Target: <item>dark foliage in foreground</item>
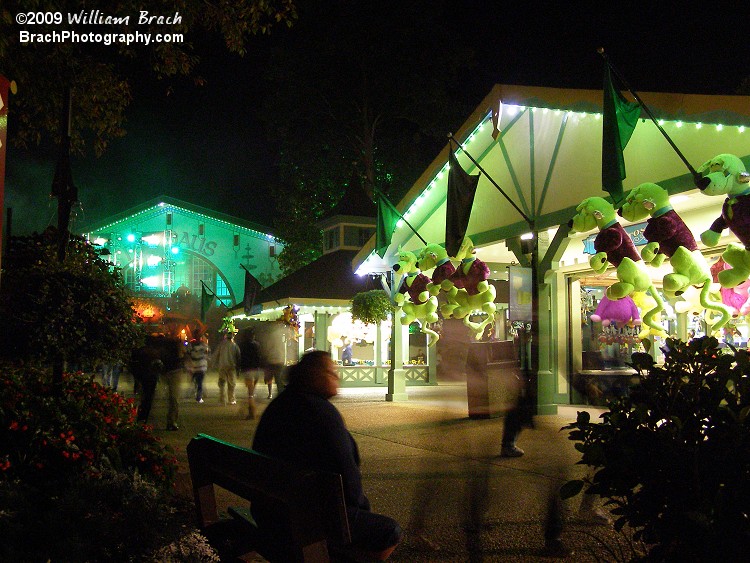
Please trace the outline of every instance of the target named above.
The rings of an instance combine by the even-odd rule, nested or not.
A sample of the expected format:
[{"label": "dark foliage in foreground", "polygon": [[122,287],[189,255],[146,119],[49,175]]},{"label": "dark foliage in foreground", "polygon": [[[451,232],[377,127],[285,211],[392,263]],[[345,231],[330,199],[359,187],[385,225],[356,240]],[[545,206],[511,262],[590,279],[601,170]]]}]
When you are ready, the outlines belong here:
[{"label": "dark foliage in foreground", "polygon": [[563,487],[563,496],[574,496],[587,484],[586,494],[597,494],[606,499],[613,515],[617,516],[616,528],[630,527],[647,548],[643,561],[705,562],[712,561],[744,561],[750,551],[750,402],[750,360],[746,351],[720,351],[716,338],[707,337],[685,342],[667,339],[664,365],[651,367],[628,397],[611,402],[600,423],[591,422],[588,412],[579,412],[577,421],[565,427],[583,455],[580,463],[597,469],[589,481],[571,481]]}]

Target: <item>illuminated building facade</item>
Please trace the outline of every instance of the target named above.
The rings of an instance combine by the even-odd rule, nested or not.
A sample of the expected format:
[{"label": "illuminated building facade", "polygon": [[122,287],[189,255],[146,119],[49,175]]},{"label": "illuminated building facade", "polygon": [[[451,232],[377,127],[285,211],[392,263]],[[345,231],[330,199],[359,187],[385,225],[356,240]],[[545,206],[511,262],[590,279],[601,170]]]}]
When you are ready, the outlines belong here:
[{"label": "illuminated building facade", "polygon": [[231,307],[243,300],[246,269],[252,273],[264,287],[273,283],[281,277],[277,257],[284,246],[269,231],[267,227],[200,207],[177,199],[162,196],[100,222],[86,227],[83,234],[108,259],[122,270],[126,286],[141,297],[163,298],[172,296],[179,288],[186,289],[194,295],[201,295],[203,284],[216,295],[216,299]]}]

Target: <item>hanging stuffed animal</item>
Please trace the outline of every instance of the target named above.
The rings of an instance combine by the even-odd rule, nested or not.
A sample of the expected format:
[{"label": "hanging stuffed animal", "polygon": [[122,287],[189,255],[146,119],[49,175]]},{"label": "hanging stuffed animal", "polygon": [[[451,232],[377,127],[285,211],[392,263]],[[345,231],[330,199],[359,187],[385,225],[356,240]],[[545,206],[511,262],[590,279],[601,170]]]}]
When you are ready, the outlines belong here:
[{"label": "hanging stuffed animal", "polygon": [[634,222],[650,216],[643,234],[648,242],[640,254],[645,262],[658,268],[666,258],[674,271],[663,276],[663,289],[668,298],[672,298],[682,293],[690,286],[703,286],[700,294],[701,304],[704,308],[718,312],[720,316],[711,328],[711,332],[716,331],[723,327],[730,319],[730,312],[721,302],[712,300],[710,296],[712,279],[711,272],[691,232],[680,216],[671,208],[668,191],[654,183],[642,183],[629,192],[619,214],[629,221]]},{"label": "hanging stuffed animal", "polygon": [[[475,256],[476,250],[470,238],[465,236],[460,247],[456,258],[460,263],[446,285],[451,284],[458,289],[452,300],[458,305],[452,311],[452,318],[463,319],[464,324],[473,331],[477,340],[481,339],[486,327],[493,323],[496,310],[495,300],[496,294],[495,287],[488,282],[490,271],[486,264]],[[478,323],[472,322],[468,318],[473,314],[485,314],[485,319]]]},{"label": "hanging stuffed animal", "polygon": [[426,325],[439,321],[437,313],[438,305],[437,298],[428,291],[427,286],[430,280],[426,275],[422,274],[417,266],[417,258],[413,252],[403,250],[399,247],[398,261],[393,267],[394,272],[401,276],[395,287],[394,302],[401,310],[400,321],[402,325],[409,325],[413,322],[418,321],[423,333],[433,336],[428,345],[433,346],[439,339],[439,335]]},{"label": "hanging stuffed animal", "polygon": [[598,227],[599,231],[594,241],[594,247],[597,253],[589,259],[590,265],[597,274],[602,274],[606,271],[608,262],[615,266],[618,282],[607,288],[607,297],[612,300],[617,300],[636,292],[649,291],[657,305],[643,316],[643,323],[658,334],[666,335],[662,327],[652,319],[664,308],[662,300],[652,283],[649,275],[630,237],[616,220],[616,213],[611,203],[600,197],[589,197],[576,207],[577,213],[569,224],[573,232],[585,232]]},{"label": "hanging stuffed animal", "polygon": [[[648,312],[657,308],[657,304],[653,297],[648,293],[644,292],[633,292],[630,296],[640,312]],[[661,312],[664,309],[660,309],[657,313],[652,316],[652,324],[656,324],[660,330],[656,330],[648,326],[643,327],[637,336],[640,340],[648,342],[647,338],[651,335],[663,337],[665,334],[661,328],[662,317]],[[695,289],[691,286],[688,290]]]},{"label": "hanging stuffed animal", "polygon": [[422,249],[417,256],[418,260],[417,267],[423,272],[428,272],[432,270],[431,277],[431,281],[427,284],[427,288],[431,295],[438,296],[442,292],[446,294],[446,299],[440,306],[440,312],[444,318],[451,318],[453,311],[459,305],[455,300],[455,296],[458,290],[449,279],[454,273],[456,269],[448,256],[445,248],[441,244],[431,243]]},{"label": "hanging stuffed animal", "polygon": [[448,279],[455,273],[456,269],[448,256],[446,249],[441,244],[431,243],[424,247],[419,253],[417,267],[424,272],[433,270],[430,283],[428,285],[428,289],[432,295],[437,295],[442,288],[446,291],[456,288],[452,284],[448,283],[443,286],[443,282]]},{"label": "hanging stuffed animal", "polygon": [[[732,288],[727,288],[721,287],[720,292],[722,302],[729,310],[733,317],[746,314],[750,305],[748,297],[748,289],[750,289],[750,279]],[[731,268],[721,257],[709,268],[714,282],[718,283],[719,279],[719,273],[723,271]]]},{"label": "hanging stuffed animal", "polygon": [[628,296],[618,300],[612,301],[605,294],[599,303],[594,314],[590,315],[593,322],[601,322],[604,327],[614,323],[619,329],[629,324],[636,325],[641,325],[641,319],[637,308],[632,298]]},{"label": "hanging stuffed animal", "polygon": [[719,273],[719,283],[726,288],[736,287],[750,278],[750,176],[747,172],[743,162],[737,156],[729,154],[720,154],[703,164],[698,170],[709,181],[706,186],[699,186],[705,195],[714,196],[726,195],[720,218],[716,219],[708,230],[701,234],[701,241],[708,246],[716,246],[723,231],[728,227],[742,244],[730,244],[721,256],[731,268]]}]

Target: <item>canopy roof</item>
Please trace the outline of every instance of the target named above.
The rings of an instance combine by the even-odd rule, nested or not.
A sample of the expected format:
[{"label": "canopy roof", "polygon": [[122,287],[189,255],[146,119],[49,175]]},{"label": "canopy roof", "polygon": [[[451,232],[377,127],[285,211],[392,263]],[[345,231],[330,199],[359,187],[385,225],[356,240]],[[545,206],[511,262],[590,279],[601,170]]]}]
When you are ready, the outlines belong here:
[{"label": "canopy roof", "polygon": [[[454,136],[466,150],[456,152],[459,164],[470,174],[480,173],[469,154],[485,172],[480,178],[467,233],[478,248],[529,232],[529,225],[492,183],[496,183],[535,224],[537,229],[552,228],[569,221],[579,201],[591,196],[607,196],[601,186],[602,118],[603,91],[496,85]],[[659,121],[660,125],[694,168],[722,152],[750,158],[750,97],[641,92],[639,96]],[[653,122],[644,111],[624,154],[627,176],[623,183],[626,191],[644,182],[657,182],[674,194],[695,188],[688,169]],[[427,242],[444,243],[448,148],[447,144],[396,207]],[[374,254],[374,236],[355,258],[352,266],[360,272],[387,271],[399,244],[408,249],[417,249],[423,244],[404,222],[400,221],[384,260]]]},{"label": "canopy roof", "polygon": [[[338,250],[324,255],[259,292],[256,303],[261,305],[259,313],[250,315],[253,318],[276,318],[285,305],[293,305],[312,310],[318,309],[322,310],[331,309],[330,313],[349,310],[351,300],[357,293],[380,288],[380,283],[367,276],[361,276],[354,273],[350,267],[357,250]],[[242,316],[242,305],[238,305],[231,311],[233,315]]]}]

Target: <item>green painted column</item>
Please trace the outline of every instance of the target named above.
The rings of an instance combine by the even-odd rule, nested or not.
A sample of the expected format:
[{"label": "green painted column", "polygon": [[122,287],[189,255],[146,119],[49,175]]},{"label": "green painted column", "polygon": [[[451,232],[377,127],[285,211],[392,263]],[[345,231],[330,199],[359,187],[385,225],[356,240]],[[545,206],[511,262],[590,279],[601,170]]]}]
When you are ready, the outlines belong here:
[{"label": "green painted column", "polygon": [[435,344],[431,346],[427,346],[425,353],[426,355],[426,360],[428,371],[428,384],[433,385],[437,384],[437,345]]},{"label": "green painted column", "polygon": [[388,374],[388,391],[386,395],[386,401],[396,402],[408,400],[405,381],[405,371],[403,368],[403,354],[404,341],[408,342],[408,327],[402,326],[399,319],[400,315],[400,309],[397,309],[395,314],[391,332],[390,367]]},{"label": "green painted column", "polygon": [[315,331],[314,346],[316,350],[330,351],[330,346],[327,339],[327,333],[330,317],[327,313],[315,311]]},{"label": "green painted column", "polygon": [[686,312],[681,313],[677,313],[677,337],[684,342],[687,342],[688,338],[688,316]]},{"label": "green painted column", "polygon": [[537,394],[538,414],[557,414],[557,391],[556,372],[553,353],[556,348],[551,310],[551,285],[542,281],[540,275],[540,282],[538,292],[539,305],[538,320],[539,328],[538,332],[539,344],[539,363],[537,375]]},{"label": "green painted column", "polygon": [[375,377],[375,383],[380,384],[386,381],[387,368],[384,366],[383,357],[383,351],[384,343],[383,339],[384,335],[382,328],[382,322],[379,322],[376,326],[376,336],[374,344],[374,355]]}]

